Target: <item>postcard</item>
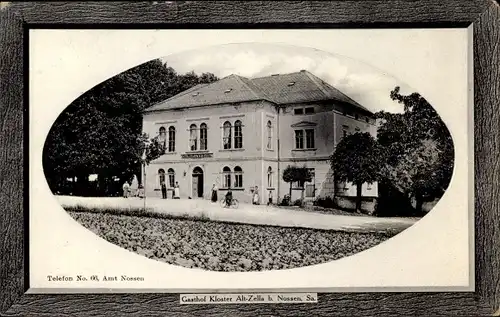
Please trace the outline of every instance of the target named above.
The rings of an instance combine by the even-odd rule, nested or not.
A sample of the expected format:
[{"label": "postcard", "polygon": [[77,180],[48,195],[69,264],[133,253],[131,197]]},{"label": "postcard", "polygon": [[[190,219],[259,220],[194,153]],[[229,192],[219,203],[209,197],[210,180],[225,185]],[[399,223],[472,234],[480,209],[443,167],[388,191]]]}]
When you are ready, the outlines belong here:
[{"label": "postcard", "polygon": [[219,302],[318,301],[315,292],[398,291],[469,291],[474,289],[472,166],[472,88],[468,31],[464,29],[168,29],[158,30],[38,29],[29,31],[29,293],[158,292],[190,293],[180,298],[181,303],[204,303],[212,299]]}]

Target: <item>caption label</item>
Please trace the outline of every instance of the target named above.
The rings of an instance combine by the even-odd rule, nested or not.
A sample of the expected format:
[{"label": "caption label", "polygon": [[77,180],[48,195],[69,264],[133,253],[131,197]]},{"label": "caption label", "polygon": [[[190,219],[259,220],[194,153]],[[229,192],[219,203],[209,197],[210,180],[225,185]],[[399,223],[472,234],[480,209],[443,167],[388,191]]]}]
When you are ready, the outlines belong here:
[{"label": "caption label", "polygon": [[237,294],[180,294],[180,304],[231,304],[254,303],[318,303],[317,293],[239,293]]}]

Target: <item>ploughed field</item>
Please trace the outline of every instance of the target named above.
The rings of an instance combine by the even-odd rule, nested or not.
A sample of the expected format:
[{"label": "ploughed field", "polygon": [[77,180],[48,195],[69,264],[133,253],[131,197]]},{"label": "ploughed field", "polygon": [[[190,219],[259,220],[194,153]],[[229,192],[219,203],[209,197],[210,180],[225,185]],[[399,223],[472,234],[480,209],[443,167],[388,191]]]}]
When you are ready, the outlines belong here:
[{"label": "ploughed field", "polygon": [[294,268],[323,263],[351,255],[370,248],[390,238],[396,233],[370,233],[348,232],[240,224],[188,219],[167,219],[113,214],[97,212],[68,211],[71,216],[85,227],[104,239],[119,246],[152,259],[185,267],[217,271],[253,271]]}]

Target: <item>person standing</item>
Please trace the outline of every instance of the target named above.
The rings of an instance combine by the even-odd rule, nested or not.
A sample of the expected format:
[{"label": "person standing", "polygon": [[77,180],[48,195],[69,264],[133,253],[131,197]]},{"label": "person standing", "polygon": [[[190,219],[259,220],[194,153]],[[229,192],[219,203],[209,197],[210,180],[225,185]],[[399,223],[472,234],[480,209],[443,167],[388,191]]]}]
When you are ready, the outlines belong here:
[{"label": "person standing", "polygon": [[123,191],[123,196],[124,198],[128,198],[129,194],[129,189],[130,187],[127,181],[125,181],[122,187]]},{"label": "person standing", "polygon": [[162,198],[165,199],[167,198],[167,189],[166,187],[165,180],[162,180],[161,182],[161,186]]},{"label": "person standing", "polygon": [[252,203],[255,205],[258,205],[259,203],[259,199],[258,186],[255,186],[253,197]]},{"label": "person standing", "polygon": [[218,198],[216,197],[218,197],[217,193],[218,189],[215,183],[214,182],[212,189],[211,201],[213,202],[217,202]]},{"label": "person standing", "polygon": [[180,191],[178,182],[176,182],[174,189],[174,199],[180,199]]},{"label": "person standing", "polygon": [[145,197],[145,191],[143,186],[142,184],[138,186],[138,197],[142,199]]},{"label": "person standing", "polygon": [[233,197],[232,193],[231,188],[229,188],[225,196],[225,199],[226,203],[225,207],[229,208],[230,207],[232,203]]}]

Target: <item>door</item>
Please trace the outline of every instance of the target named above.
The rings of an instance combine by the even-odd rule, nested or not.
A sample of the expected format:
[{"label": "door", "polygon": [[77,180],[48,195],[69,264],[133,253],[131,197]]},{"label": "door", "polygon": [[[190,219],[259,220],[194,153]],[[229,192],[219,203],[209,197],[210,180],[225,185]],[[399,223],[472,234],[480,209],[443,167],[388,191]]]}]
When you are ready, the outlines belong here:
[{"label": "door", "polygon": [[305,185],[305,195],[307,198],[311,198],[315,197],[315,169],[313,168],[309,168],[309,172],[310,172],[312,178],[310,182],[306,182]]},{"label": "door", "polygon": [[200,167],[196,167],[193,171],[192,178],[193,178],[192,183],[192,197],[195,198],[203,197],[203,190],[204,186],[203,177],[203,171]]},{"label": "door", "polygon": [[197,190],[198,192],[198,176],[193,174],[192,181],[192,193],[191,197],[196,198],[194,197],[198,197]]},{"label": "door", "polygon": [[203,197],[203,186],[204,188],[203,174],[199,174],[198,177],[198,187],[197,189],[198,193],[198,197]]}]

